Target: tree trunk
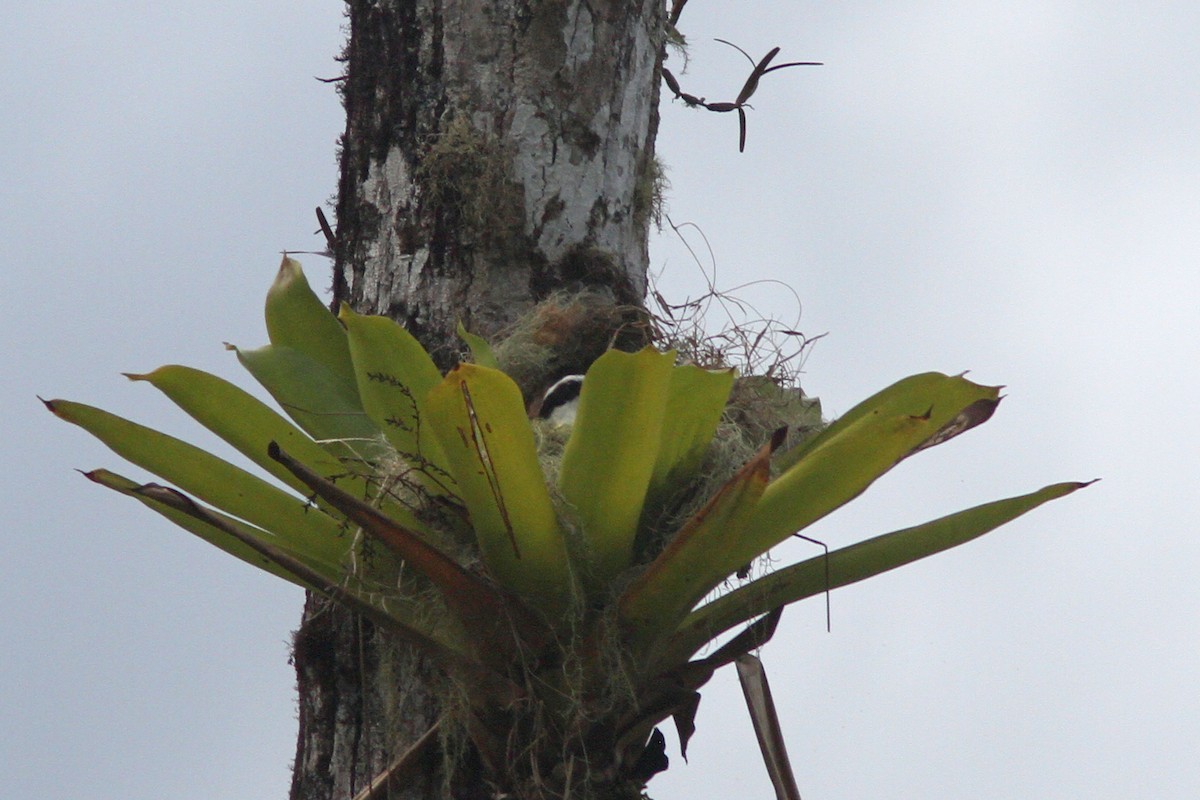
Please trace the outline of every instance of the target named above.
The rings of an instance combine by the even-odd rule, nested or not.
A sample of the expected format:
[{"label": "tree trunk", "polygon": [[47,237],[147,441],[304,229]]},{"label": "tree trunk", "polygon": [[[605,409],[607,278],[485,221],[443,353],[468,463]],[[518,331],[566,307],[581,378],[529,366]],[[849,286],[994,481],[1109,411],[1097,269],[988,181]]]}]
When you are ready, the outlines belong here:
[{"label": "tree trunk", "polygon": [[[403,323],[446,368],[458,352],[454,331],[458,322],[487,337],[501,331],[536,302],[559,290],[599,289],[616,303],[640,305],[646,289],[648,231],[657,172],[654,153],[665,13],[660,0],[351,0],[343,97],[348,123],[341,145],[333,297],[360,312],[385,314]],[[291,800],[338,800],[354,796],[436,720],[440,701],[420,685],[423,666],[356,617],[310,595],[295,643],[300,725]],[[491,797],[488,788],[461,769],[448,788],[439,758],[430,758],[389,797]]]}]

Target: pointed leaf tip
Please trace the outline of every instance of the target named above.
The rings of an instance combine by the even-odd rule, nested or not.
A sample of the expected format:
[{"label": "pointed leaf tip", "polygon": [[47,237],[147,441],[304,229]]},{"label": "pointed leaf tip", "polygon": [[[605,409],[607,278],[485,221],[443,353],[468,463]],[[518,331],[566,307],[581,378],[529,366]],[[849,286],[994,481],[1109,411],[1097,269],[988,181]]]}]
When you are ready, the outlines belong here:
[{"label": "pointed leaf tip", "polygon": [[264,310],[269,341],[274,345],[294,348],[332,372],[351,381],[354,375],[344,329],[325,304],[311,288],[298,262],[285,256],[267,294]]},{"label": "pointed leaf tip", "polygon": [[906,377],[854,407],[816,436],[787,454],[782,470],[763,495],[739,557],[745,563],[857,496],[881,475],[912,454],[945,441],[987,420],[996,409],[998,389],[932,372]]},{"label": "pointed leaf tip", "polygon": [[500,369],[499,365],[487,341],[482,337],[468,331],[460,319],[457,324],[457,334],[469,348],[474,364],[494,369]]},{"label": "pointed leaf tip", "polygon": [[1031,493],[983,504],[919,525],[871,538],[821,556],[783,568],[727,594],[693,612],[679,628],[661,663],[669,665],[691,656],[708,641],[759,613],[859,581],[973,540],[1049,501],[1068,495],[1096,481],[1051,484]]},{"label": "pointed leaf tip", "polygon": [[[994,413],[1003,397],[996,397],[977,400],[965,408],[955,417],[943,426],[931,437],[912,450],[910,455],[943,443],[987,421]],[[926,416],[926,418],[932,414],[932,406]]]}]

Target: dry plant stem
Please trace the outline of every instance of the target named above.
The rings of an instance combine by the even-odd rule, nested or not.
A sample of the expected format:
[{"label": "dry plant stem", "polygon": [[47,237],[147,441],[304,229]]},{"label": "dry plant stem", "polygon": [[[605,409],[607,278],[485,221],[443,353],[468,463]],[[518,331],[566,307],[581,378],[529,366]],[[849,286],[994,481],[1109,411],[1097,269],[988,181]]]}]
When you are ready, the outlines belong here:
[{"label": "dry plant stem", "polygon": [[288,455],[274,441],[268,445],[268,454],[283,465],[321,497],[371,534],[393,549],[400,557],[419,565],[420,570],[439,588],[447,606],[454,610],[466,629],[488,644],[479,655],[488,663],[502,667],[518,647],[509,634],[514,629],[524,644],[537,649],[544,640],[539,623],[517,598],[507,597],[500,588],[470,573],[448,556],[376,509],[337,487]]},{"label": "dry plant stem", "polygon": [[745,654],[736,660],[737,672],[767,770],[775,790],[777,800],[801,800],[801,798],[788,755],[777,712],[762,663],[755,655]]},{"label": "dry plant stem", "polygon": [[179,491],[156,484],[146,484],[134,490],[138,494],[213,526],[234,537],[271,561],[287,570],[318,591],[377,624],[395,632],[414,644],[430,652],[441,652],[444,648],[434,641],[408,628],[396,625],[394,620],[378,609],[360,599],[340,586],[330,582],[300,561],[278,549],[244,534]]},{"label": "dry plant stem", "polygon": [[421,765],[421,760],[431,749],[436,742],[440,728],[445,717],[443,716],[404,753],[388,765],[385,770],[373,778],[371,782],[365,789],[354,796],[353,800],[385,800],[393,789],[399,787],[403,781],[412,776]]}]

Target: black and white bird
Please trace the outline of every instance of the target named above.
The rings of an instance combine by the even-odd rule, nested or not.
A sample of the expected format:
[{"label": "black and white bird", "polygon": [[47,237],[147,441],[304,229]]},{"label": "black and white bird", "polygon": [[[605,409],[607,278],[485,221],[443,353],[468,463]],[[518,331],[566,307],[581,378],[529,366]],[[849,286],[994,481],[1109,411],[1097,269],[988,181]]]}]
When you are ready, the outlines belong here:
[{"label": "black and white bird", "polygon": [[574,422],[578,407],[580,394],[584,376],[578,374],[565,376],[550,386],[543,395],[541,403],[537,413],[538,417],[556,425],[570,425]]}]

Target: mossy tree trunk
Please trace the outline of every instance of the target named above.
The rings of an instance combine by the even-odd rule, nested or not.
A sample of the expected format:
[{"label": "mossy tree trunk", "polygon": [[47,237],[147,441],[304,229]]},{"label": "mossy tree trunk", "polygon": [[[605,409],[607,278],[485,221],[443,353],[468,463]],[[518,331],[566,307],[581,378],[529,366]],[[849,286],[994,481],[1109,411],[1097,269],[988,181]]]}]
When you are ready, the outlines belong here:
[{"label": "mossy tree trunk", "polygon": [[[359,312],[386,314],[406,325],[446,368],[455,358],[457,321],[486,336],[498,332],[538,300],[559,289],[599,288],[620,303],[640,303],[644,295],[664,15],[663,0],[350,0],[345,79],[340,83],[348,120],[341,151],[335,246],[334,302],[346,301]],[[291,800],[340,800],[353,797],[436,718],[440,700],[413,680],[399,681],[389,667],[392,648],[366,623],[310,595],[295,645],[300,726]],[[430,758],[421,774],[387,796],[413,798],[440,797],[446,792],[437,758]],[[457,797],[490,797],[487,786],[467,778],[452,788]]]}]

